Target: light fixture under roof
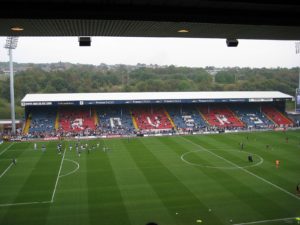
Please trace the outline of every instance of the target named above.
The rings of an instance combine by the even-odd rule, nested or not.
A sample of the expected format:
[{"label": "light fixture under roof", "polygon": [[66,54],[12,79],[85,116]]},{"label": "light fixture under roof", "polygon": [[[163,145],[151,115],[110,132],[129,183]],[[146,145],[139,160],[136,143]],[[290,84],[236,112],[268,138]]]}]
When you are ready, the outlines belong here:
[{"label": "light fixture under roof", "polygon": [[228,47],[237,47],[239,42],[238,41],[236,38],[228,38],[227,40],[226,38],[226,43]]},{"label": "light fixture under roof", "polygon": [[188,33],[190,31],[186,29],[181,29],[176,32],[181,33]]},{"label": "light fixture under roof", "polygon": [[79,46],[91,46],[91,37],[80,37],[78,38],[79,42]]},{"label": "light fixture under roof", "polygon": [[12,26],[11,31],[17,32],[20,32],[24,30],[24,28],[22,27],[17,27],[19,26],[15,27],[13,27]]}]

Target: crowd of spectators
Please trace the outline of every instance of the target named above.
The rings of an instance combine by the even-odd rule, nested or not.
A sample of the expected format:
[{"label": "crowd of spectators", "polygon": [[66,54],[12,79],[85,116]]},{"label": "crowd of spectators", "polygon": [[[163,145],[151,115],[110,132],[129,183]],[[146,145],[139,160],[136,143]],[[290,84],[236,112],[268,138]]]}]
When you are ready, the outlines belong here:
[{"label": "crowd of spectators", "polygon": [[[22,128],[18,129],[16,136],[26,138],[50,138],[69,137],[104,136],[121,136],[144,135],[160,135],[185,134],[232,131],[236,131],[256,129],[273,129],[278,127],[262,113],[256,110],[252,112],[247,109],[242,110],[239,106],[235,111],[235,115],[248,126],[236,126],[233,124],[229,124],[225,127],[210,124],[202,118],[197,110],[190,108],[180,109],[168,108],[169,114],[165,113],[165,109],[161,108],[154,108],[152,117],[150,119],[151,110],[136,110],[132,112],[127,109],[121,109],[117,107],[113,107],[94,111],[98,117],[97,121],[92,115],[92,111],[79,111],[82,118],[82,129],[72,129],[71,124],[78,118],[78,114],[70,111],[60,114],[60,119],[59,128],[55,130],[55,113],[51,113],[51,115],[47,112],[42,113],[37,116],[36,112],[30,115],[32,116],[28,134],[22,134]],[[5,138],[12,137],[9,131],[0,132],[0,137]],[[84,126],[84,121],[88,116],[93,126]],[[133,123],[133,116],[137,122],[138,129],[134,128]],[[63,122],[67,123],[70,129],[65,129],[62,125]],[[167,123],[157,127],[150,123],[157,122],[156,124]],[[295,125],[299,125],[299,118],[294,119]],[[173,121],[175,127],[171,126],[171,117]]]}]

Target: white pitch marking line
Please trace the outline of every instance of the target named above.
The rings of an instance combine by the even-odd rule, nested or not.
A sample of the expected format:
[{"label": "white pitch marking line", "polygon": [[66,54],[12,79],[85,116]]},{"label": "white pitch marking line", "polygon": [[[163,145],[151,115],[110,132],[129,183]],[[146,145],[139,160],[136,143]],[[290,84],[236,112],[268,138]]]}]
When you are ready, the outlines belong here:
[{"label": "white pitch marking line", "polygon": [[[193,150],[195,151],[190,151],[185,153],[181,155],[181,160],[186,163],[193,166],[205,167],[205,168],[222,169],[227,170],[240,169],[236,167],[231,167],[213,166],[208,166],[195,163],[192,163],[185,159],[184,157],[188,154],[195,152],[200,152],[204,150]],[[253,155],[257,156],[260,160],[258,163],[252,165],[244,166],[241,168],[246,168],[253,167],[261,165],[264,161],[262,157],[256,154],[253,154]],[[227,149],[227,151],[230,151],[242,153],[252,154],[248,152],[244,151],[233,150],[231,149]],[[206,149],[209,150],[221,150],[219,149]]]},{"label": "white pitch marking line", "polygon": [[58,176],[61,177],[59,178],[66,176],[67,176],[74,173],[78,170],[80,166],[79,163],[73,160],[67,159],[65,159],[65,161],[69,161],[72,162],[77,165],[77,168],[76,168],[72,171],[66,174]]},{"label": "white pitch marking line", "polygon": [[15,142],[12,143],[8,146],[1,152],[0,151],[0,156],[8,150],[14,143]]},{"label": "white pitch marking line", "polygon": [[[23,151],[25,149],[13,149],[9,151],[13,152]],[[33,151],[37,152],[39,150],[30,149],[26,149],[26,152]]]},{"label": "white pitch marking line", "polygon": [[38,204],[42,204],[51,203],[51,201],[43,201],[41,202],[28,202],[18,203],[14,203],[0,204],[0,207],[17,206],[22,205],[27,205]]},{"label": "white pitch marking line", "polygon": [[241,167],[234,163],[224,158],[223,157],[216,154],[215,153],[208,150],[202,146],[191,141],[183,137],[182,138],[196,146],[198,146],[205,151],[212,154],[213,155],[221,159],[222,159],[228,163],[236,167],[253,176],[267,183],[281,191],[298,200],[300,200],[300,198],[299,196],[292,194],[294,193],[289,192],[286,190],[261,177],[247,170],[242,167]]},{"label": "white pitch marking line", "polygon": [[53,203],[56,190],[58,182],[60,175],[60,171],[61,173],[62,166],[64,159],[66,151],[65,149],[64,152],[61,162],[59,170],[56,181],[52,196],[51,201],[51,203]]},{"label": "white pitch marking line", "polygon": [[2,175],[3,177],[5,173],[10,169],[13,164],[12,162],[0,176],[1,179],[2,177]]},{"label": "white pitch marking line", "polygon": [[258,221],[248,222],[242,223],[232,224],[235,225],[244,225],[257,224],[271,222],[286,220],[294,219],[297,217],[290,217],[288,218],[282,218],[276,219],[264,220]]}]

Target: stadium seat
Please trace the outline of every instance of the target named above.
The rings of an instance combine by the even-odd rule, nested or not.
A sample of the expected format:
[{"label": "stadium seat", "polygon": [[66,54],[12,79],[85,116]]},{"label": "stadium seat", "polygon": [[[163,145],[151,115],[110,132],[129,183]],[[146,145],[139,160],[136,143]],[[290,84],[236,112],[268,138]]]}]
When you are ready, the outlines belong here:
[{"label": "stadium seat", "polygon": [[129,111],[127,107],[110,106],[108,107],[98,107],[97,110],[97,114],[99,119],[99,123],[97,128],[100,133],[104,135],[128,135],[133,133],[134,132],[134,128],[131,116]]},{"label": "stadium seat", "polygon": [[200,106],[199,109],[201,113],[204,117],[207,122],[212,126],[223,128],[231,129],[232,128],[241,128],[245,127],[244,123],[235,115],[233,111],[230,110],[227,106],[219,105],[207,105],[203,106]]},{"label": "stadium seat", "polygon": [[42,107],[36,108],[33,107],[29,113],[29,114],[31,118],[31,122],[29,128],[29,133],[33,134],[35,133],[39,133],[52,132],[55,128],[55,120],[57,112],[56,109],[46,107]]},{"label": "stadium seat", "polygon": [[95,121],[94,121],[91,108],[66,107],[64,108],[59,109],[59,127],[60,131],[65,132],[83,132],[87,130],[91,130],[92,131],[96,129]]},{"label": "stadium seat", "polygon": [[271,120],[276,124],[281,127],[284,127],[293,126],[293,122],[289,119],[277,109],[275,107],[271,106],[264,106],[263,105],[262,110],[270,120]]},{"label": "stadium seat", "polygon": [[265,128],[270,128],[274,126],[274,123],[270,120],[268,118],[261,110],[260,106],[256,104],[235,104],[231,106],[231,108],[239,118],[242,121],[246,124],[247,128],[254,128],[258,129]]},{"label": "stadium seat", "polygon": [[207,127],[207,124],[201,116],[194,105],[183,105],[185,106],[171,105],[173,106],[168,106],[167,109],[177,129],[182,131],[191,130],[195,131],[203,129]]},{"label": "stadium seat", "polygon": [[164,108],[160,106],[161,107],[153,107],[145,106],[143,107],[134,107],[132,110],[133,115],[136,121],[137,125],[140,130],[169,130],[173,128],[171,122],[165,112]]}]

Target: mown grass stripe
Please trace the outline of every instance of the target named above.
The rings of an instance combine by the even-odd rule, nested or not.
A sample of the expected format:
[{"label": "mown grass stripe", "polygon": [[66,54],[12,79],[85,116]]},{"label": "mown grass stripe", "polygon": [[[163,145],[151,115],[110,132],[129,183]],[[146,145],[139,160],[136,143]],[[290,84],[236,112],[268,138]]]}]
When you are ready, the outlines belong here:
[{"label": "mown grass stripe", "polygon": [[202,149],[208,152],[221,159],[222,159],[235,167],[240,169],[246,173],[253,176],[270,185],[285,193],[291,197],[296,199],[299,200],[300,200],[300,197],[290,192],[289,192],[273,183],[251,172],[246,169],[243,168],[230,161],[219,155],[213,152],[208,150],[202,146],[191,141],[183,137],[186,140],[194,144],[199,146]]},{"label": "mown grass stripe", "polygon": [[[44,224],[50,205],[51,204],[26,204],[24,203],[37,202],[48,202],[51,191],[50,184],[52,180],[47,179],[50,177],[40,175],[41,169],[45,165],[44,160],[48,158],[51,154],[46,156],[40,152],[28,152],[25,150],[31,147],[26,143],[16,143],[15,146],[24,150],[21,152],[14,152],[14,157],[18,158],[17,164],[9,175],[10,180],[7,180],[7,187],[13,184],[13,187],[17,186],[18,187],[8,191],[13,193],[14,197],[11,202],[1,203],[4,204],[12,204],[8,207],[4,207],[5,209],[0,220],[0,224]],[[31,162],[28,161],[24,163],[21,159],[29,157],[33,158]],[[50,161],[50,165],[56,165],[51,163],[54,161]],[[52,167],[48,170],[52,172]]]},{"label": "mown grass stripe", "polygon": [[[181,216],[176,217],[179,223],[193,224],[197,219],[201,218],[205,218],[213,224],[223,224],[218,218],[213,216],[212,214],[208,214],[208,209],[176,176],[153,154],[150,148],[154,148],[159,151],[164,149],[157,149],[157,142],[152,139],[152,145],[146,145],[142,139],[137,139],[137,146],[140,146],[139,149],[131,150],[130,153],[132,157],[136,162],[137,165],[140,169],[165,206],[168,210],[171,215],[175,215],[177,211]],[[155,164],[159,167],[154,169],[148,166],[154,165]],[[140,149],[146,149],[143,151]]]},{"label": "mown grass stripe", "polygon": [[[65,161],[66,158],[79,162],[80,167],[75,173],[69,176],[65,176],[60,178],[54,202],[50,206],[49,210],[46,216],[46,225],[68,224],[77,225],[86,224],[90,224],[89,220],[88,197],[88,188],[87,181],[86,177],[88,172],[86,168],[86,154],[81,154],[80,158],[76,152],[75,146],[70,152],[68,145],[72,143],[73,147],[76,142],[68,142],[65,155]],[[61,171],[61,175],[70,172],[70,168],[64,163]],[[55,146],[53,150],[58,158]],[[56,171],[54,178],[53,184],[54,184],[57,173]],[[56,169],[60,166],[58,162]],[[52,192],[53,186],[51,190]]]},{"label": "mown grass stripe", "polygon": [[[293,169],[290,167],[295,167],[299,162],[292,161],[291,158],[296,158],[292,155],[288,155],[287,149],[282,150],[284,151],[267,149],[266,148],[264,143],[261,148],[259,146],[262,140],[258,141],[244,141],[245,145],[244,150],[238,150],[241,151],[250,151],[263,157],[264,161],[263,165],[258,167],[248,168],[249,170],[253,171],[258,175],[263,176],[267,176],[267,178],[273,180],[278,185],[286,188],[290,190],[290,188],[295,186],[295,182],[298,178],[297,169]],[[235,134],[231,135],[222,136],[218,137],[217,135],[205,139],[201,139],[202,141],[202,145],[209,149],[214,144],[212,143],[217,143],[221,142],[227,145],[228,147],[236,144],[241,142],[241,137]],[[275,159],[280,159],[280,160],[284,166],[281,166],[279,171],[275,168]],[[197,139],[200,140],[198,136]]]},{"label": "mown grass stripe", "polygon": [[88,195],[89,217],[90,224],[99,224],[99,218],[101,218],[101,224],[117,225],[121,224],[123,225],[130,224],[130,220],[127,213],[116,179],[113,172],[112,166],[109,159],[108,154],[113,154],[113,152],[104,152],[100,150],[95,158],[95,154],[89,154],[85,156],[87,165],[88,173],[86,178],[88,187]]},{"label": "mown grass stripe", "polygon": [[[225,218],[229,220],[235,217],[244,216],[245,218],[253,216],[256,218],[265,218],[269,212],[257,207],[257,199],[260,199],[260,202],[271,210],[284,212],[284,208],[282,208],[276,204],[270,204],[268,200],[261,193],[254,189],[249,187],[245,182],[245,177],[241,171],[237,170],[234,171],[209,169],[190,166],[186,168],[192,168],[198,172],[198,177],[196,172],[193,177],[191,169],[187,170],[186,169],[178,170],[172,170],[173,173],[177,172],[178,175],[182,170],[183,172],[181,176],[185,177],[187,173],[191,176],[190,180],[183,181],[193,192],[198,194],[204,202],[218,212],[217,215],[221,220]],[[179,147],[173,147],[172,150],[178,153],[178,159],[183,152],[177,149],[187,149],[195,147],[193,145],[179,139],[176,140],[171,138],[166,139],[159,139],[166,144],[166,147],[174,145]],[[230,203],[232,209],[235,205],[240,206],[235,208],[235,214],[233,214],[225,208],[220,207],[220,205],[225,205]],[[202,158],[203,163],[213,166],[214,164]],[[204,157],[196,156],[197,160]],[[198,179],[197,183],[190,181]],[[248,200],[248,196],[252,196],[254,197]],[[171,144],[174,140],[175,144]],[[186,167],[186,163],[182,165]],[[243,200],[247,198],[247,202]],[[242,212],[238,213],[241,210],[242,208]]]},{"label": "mown grass stripe", "polygon": [[156,221],[160,224],[176,224],[173,218],[168,211],[142,173],[137,166],[136,163],[129,153],[133,145],[132,144],[133,140],[128,141],[126,140],[111,140],[113,141],[107,142],[109,147],[114,145],[118,146],[117,153],[115,148],[111,147],[114,154],[108,154],[112,165],[117,182],[121,192],[124,203],[127,209],[128,214],[132,225],[137,225],[149,223],[151,221]]},{"label": "mown grass stripe", "polygon": [[[287,144],[285,140],[285,135],[280,134],[276,133],[272,132],[274,133],[264,133],[263,139],[260,138],[255,141],[251,140],[244,140],[237,135],[232,135],[222,136],[219,138],[223,140],[227,139],[228,140],[228,144],[231,144],[230,139],[234,145],[234,141],[240,142],[242,140],[245,145],[245,149],[254,148],[257,150],[264,151],[267,153],[271,153],[275,156],[282,158],[283,160],[287,160],[287,159],[292,162],[298,162],[296,156],[297,158],[298,153],[295,149],[294,145],[290,142],[292,142],[291,138]],[[269,149],[265,149],[267,144],[269,145]],[[284,154],[282,154],[282,151],[284,151]]]},{"label": "mown grass stripe", "polygon": [[[192,167],[206,174],[219,183],[219,184],[213,186],[207,185],[205,190],[212,190],[207,193],[212,194],[212,191],[216,194],[208,196],[206,200],[215,202],[217,204],[226,205],[227,203],[231,203],[227,210],[235,209],[233,216],[238,217],[240,221],[243,220],[260,219],[269,218],[273,215],[290,216],[295,214],[295,208],[297,208],[298,203],[289,197],[284,195],[277,196],[277,190],[269,190],[270,188],[264,184],[257,183],[255,178],[248,177],[243,171],[236,170],[234,171],[209,169],[196,167]],[[160,139],[164,141],[168,140],[176,142],[175,146],[180,146],[178,149],[183,146],[185,146],[192,150],[195,146],[188,142],[183,143],[180,138],[175,139],[171,138],[167,139]],[[217,214],[227,218],[230,212],[226,213],[227,207]],[[189,136],[187,138],[198,143],[200,137],[201,141],[201,136]],[[226,194],[225,190],[232,193],[232,197],[225,198]],[[182,154],[182,150],[178,150],[174,147],[173,149],[180,155]],[[245,208],[244,204],[251,206],[250,210]],[[241,202],[235,201],[236,196]],[[169,143],[166,143],[167,146],[173,146]],[[220,191],[218,187],[224,188]],[[289,204],[289,209],[285,206]],[[199,179],[203,179],[201,176]]]},{"label": "mown grass stripe", "polygon": [[66,151],[67,150],[64,150],[63,157],[62,157],[58,173],[56,179],[54,187],[51,198],[51,202],[53,203],[57,187],[60,176],[60,175],[62,168],[63,163]]}]

